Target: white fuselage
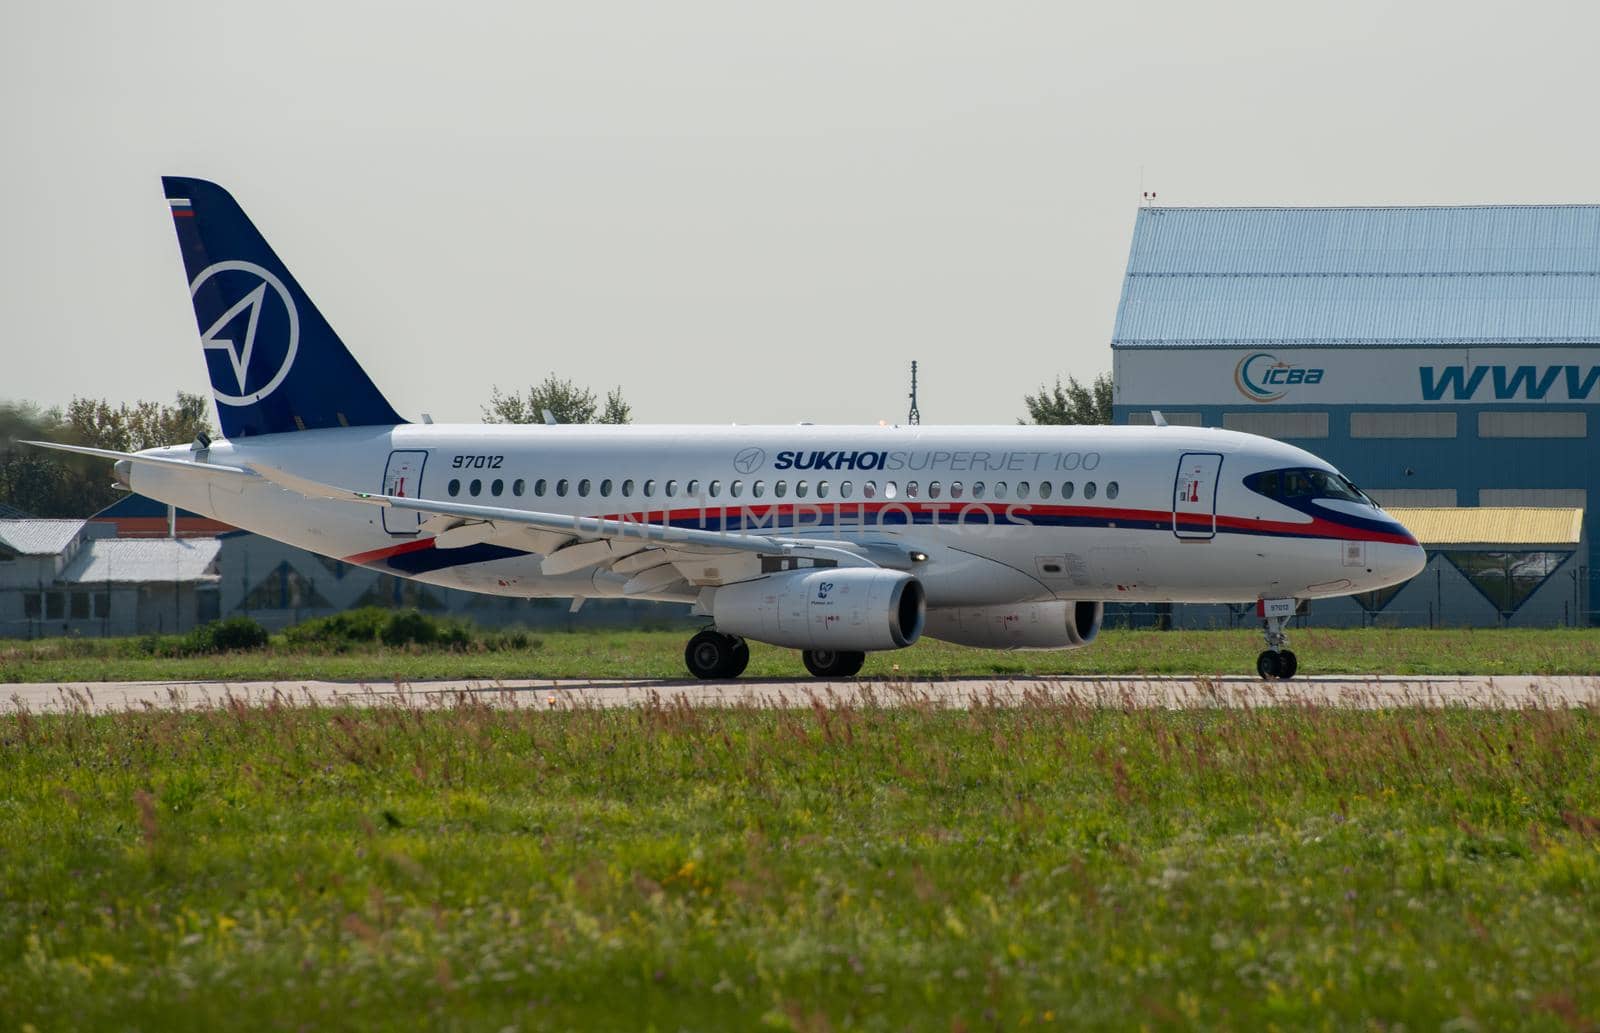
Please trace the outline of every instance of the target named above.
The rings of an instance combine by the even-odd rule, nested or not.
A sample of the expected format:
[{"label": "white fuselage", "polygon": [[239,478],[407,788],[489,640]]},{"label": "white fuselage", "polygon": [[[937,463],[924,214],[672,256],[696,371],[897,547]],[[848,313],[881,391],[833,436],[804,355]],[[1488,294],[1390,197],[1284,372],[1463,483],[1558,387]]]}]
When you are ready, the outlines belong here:
[{"label": "white fuselage", "polygon": [[[1364,502],[1324,499],[1289,505],[1246,486],[1244,477],[1273,469],[1333,469],[1301,449],[1263,438],[1215,429],[1158,427],[516,426],[512,425],[410,425],[306,431],[214,443],[205,460],[224,465],[264,464],[313,481],[358,491],[573,515],[622,517],[658,523],[898,545],[927,554],[916,571],[931,608],[1048,600],[1246,602],[1262,598],[1314,598],[1370,591],[1414,576],[1424,559],[1414,539],[1382,511]],[[131,470],[130,486],[145,495],[320,554],[443,586],[518,597],[619,595],[625,577],[581,568],[551,575],[540,567],[549,538],[519,527],[472,536],[416,513],[294,493],[261,478],[197,478],[142,464]],[[723,582],[762,573],[758,557],[734,557],[709,576]],[[189,447],[150,453],[195,459]],[[641,597],[686,600],[680,589]]]}]

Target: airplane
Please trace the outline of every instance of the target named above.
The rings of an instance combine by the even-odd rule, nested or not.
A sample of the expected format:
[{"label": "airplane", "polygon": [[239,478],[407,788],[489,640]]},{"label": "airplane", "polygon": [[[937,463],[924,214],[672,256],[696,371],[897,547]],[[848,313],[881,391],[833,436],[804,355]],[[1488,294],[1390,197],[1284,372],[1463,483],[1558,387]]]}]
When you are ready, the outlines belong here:
[{"label": "airplane", "polygon": [[696,678],[736,678],[746,669],[750,640],[798,649],[817,678],[853,677],[869,652],[907,648],[924,636],[968,647],[1073,650],[1095,641],[1108,603],[1255,603],[1266,640],[1256,671],[1264,679],[1291,679],[1299,669],[1285,630],[1302,601],[1374,591],[1419,574],[1426,559],[1415,537],[1329,464],[1299,447],[1225,429],[1163,426],[833,426],[449,425],[406,421],[395,411],[230,194],[208,180],[163,177],[223,437],[130,453],[44,442],[35,445],[110,458],[121,484],[148,497],[338,560],[439,586],[516,597],[619,598],[684,603],[708,623],[686,643],[685,666]]}]

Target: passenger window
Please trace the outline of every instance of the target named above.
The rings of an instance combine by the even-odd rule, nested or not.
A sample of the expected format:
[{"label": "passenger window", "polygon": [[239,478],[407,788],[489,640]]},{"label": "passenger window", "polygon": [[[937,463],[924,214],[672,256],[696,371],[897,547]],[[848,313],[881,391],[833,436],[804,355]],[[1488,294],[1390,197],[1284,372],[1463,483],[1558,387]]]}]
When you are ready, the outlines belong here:
[{"label": "passenger window", "polygon": [[620,491],[621,495],[631,497],[634,491],[634,483],[632,479],[625,479],[622,483]]},{"label": "passenger window", "polygon": [[996,482],[993,491],[993,497],[998,500],[1004,500],[1007,496],[1008,488],[1006,482]]},{"label": "passenger window", "polygon": [[1070,499],[1074,496],[1075,487],[1073,481],[1062,482],[1060,496],[1063,499]]},{"label": "passenger window", "polygon": [[665,484],[663,497],[668,499],[676,497],[677,492],[678,482],[674,479],[669,479]]},{"label": "passenger window", "polygon": [[985,491],[985,482],[978,481],[973,483],[971,490],[971,497],[975,499],[983,499]]},{"label": "passenger window", "polygon": [[514,496],[521,497],[525,491],[525,480],[520,478],[514,481],[512,487],[512,492]]},{"label": "passenger window", "polygon": [[604,479],[600,482],[599,493],[601,497],[609,497],[611,493],[613,485],[611,479]]},{"label": "passenger window", "polygon": [[942,488],[939,481],[934,481],[929,483],[928,488],[928,497],[931,499],[936,499],[940,497],[942,493]]},{"label": "passenger window", "polygon": [[963,487],[962,482],[957,481],[952,483],[950,491],[950,495],[952,499],[959,499],[963,497]]},{"label": "passenger window", "polygon": [[498,497],[502,495],[504,488],[504,482],[500,479],[495,479],[490,486],[490,491],[492,496]]},{"label": "passenger window", "polygon": [[840,483],[840,498],[850,498],[852,494],[853,486],[851,481],[847,480]]},{"label": "passenger window", "polygon": [[541,478],[535,481],[534,492],[535,496],[542,497],[546,494],[548,485],[546,480]]},{"label": "passenger window", "polygon": [[1097,491],[1095,482],[1091,481],[1084,484],[1084,499],[1093,499],[1096,495]]},{"label": "passenger window", "polygon": [[591,489],[591,481],[586,478],[580,480],[578,484],[578,495],[581,497],[587,497]]},{"label": "passenger window", "polygon": [[798,498],[803,498],[807,496],[808,492],[808,483],[804,480],[798,480],[795,486],[795,496]]},{"label": "passenger window", "polygon": [[763,480],[757,480],[752,483],[751,490],[752,497],[759,498],[763,497],[765,493],[765,485]]},{"label": "passenger window", "polygon": [[738,479],[730,483],[730,496],[734,498],[741,497],[743,490],[743,482]]},{"label": "passenger window", "polygon": [[721,481],[715,479],[709,482],[708,491],[708,495],[712,497],[716,497],[720,496],[721,490]]},{"label": "passenger window", "polygon": [[774,483],[773,493],[776,498],[782,498],[786,496],[787,492],[787,482],[780,479]]},{"label": "passenger window", "polygon": [[1116,499],[1120,491],[1119,485],[1117,481],[1112,481],[1107,483],[1106,488],[1106,495],[1107,499]]},{"label": "passenger window", "polygon": [[469,483],[469,494],[474,497],[476,497],[480,495],[482,488],[482,484],[480,480],[474,479]]},{"label": "passenger window", "polygon": [[656,484],[653,479],[647,479],[642,486],[642,495],[646,498],[650,498],[654,496]]},{"label": "passenger window", "polygon": [[700,496],[700,482],[696,479],[690,479],[687,484],[686,489],[688,497],[692,499],[696,498]]},{"label": "passenger window", "polygon": [[817,483],[817,498],[827,498],[829,491],[829,481],[822,480]]},{"label": "passenger window", "polygon": [[919,491],[918,482],[914,481],[908,481],[905,490],[905,496],[909,499],[915,499],[919,497]]},{"label": "passenger window", "polygon": [[1052,490],[1052,484],[1048,480],[1039,484],[1039,498],[1042,500],[1050,498]]},{"label": "passenger window", "polygon": [[863,498],[870,500],[876,498],[877,494],[877,485],[875,481],[870,480],[863,483]]},{"label": "passenger window", "polygon": [[448,482],[447,489],[448,495],[452,497],[458,496],[461,488],[461,482],[457,479],[453,479]]},{"label": "passenger window", "polygon": [[1027,499],[1030,494],[1030,482],[1019,482],[1016,488],[1016,497],[1019,499]]},{"label": "passenger window", "polygon": [[898,484],[894,481],[887,481],[884,487],[884,498],[893,500],[898,497]]}]

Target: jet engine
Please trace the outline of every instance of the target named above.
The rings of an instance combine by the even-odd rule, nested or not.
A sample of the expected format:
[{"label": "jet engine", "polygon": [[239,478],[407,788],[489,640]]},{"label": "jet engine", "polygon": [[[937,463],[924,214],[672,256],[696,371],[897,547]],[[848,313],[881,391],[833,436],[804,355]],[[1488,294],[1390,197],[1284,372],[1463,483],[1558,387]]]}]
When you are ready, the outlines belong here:
[{"label": "jet engine", "polygon": [[925,594],[918,580],[905,572],[877,568],[851,567],[803,569],[778,573],[718,588],[710,604],[717,631],[777,645],[810,650],[869,651],[903,648],[916,642],[922,632],[925,616]]},{"label": "jet engine", "polygon": [[1097,637],[1104,617],[1104,603],[1058,600],[1011,605],[933,609],[927,612],[926,633],[932,638],[978,648],[1053,650],[1078,648],[1088,645]]}]

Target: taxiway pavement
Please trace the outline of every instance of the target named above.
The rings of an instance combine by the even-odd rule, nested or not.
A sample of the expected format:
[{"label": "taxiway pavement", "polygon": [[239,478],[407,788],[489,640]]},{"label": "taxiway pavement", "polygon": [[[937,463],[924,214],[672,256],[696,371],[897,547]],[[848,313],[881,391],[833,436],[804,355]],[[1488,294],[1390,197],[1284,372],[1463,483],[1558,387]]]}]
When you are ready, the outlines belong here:
[{"label": "taxiway pavement", "polygon": [[1022,705],[1034,701],[1072,702],[1101,707],[1155,707],[1320,705],[1367,709],[1404,706],[1533,707],[1600,707],[1600,678],[1584,676],[1325,676],[1270,683],[1253,678],[1137,677],[962,678],[888,681],[748,680],[716,682],[665,680],[472,680],[405,683],[366,683],[294,680],[271,682],[202,682],[0,683],[0,713],[84,711],[102,713],[149,709],[183,710],[236,705],[396,706],[441,707],[472,705],[553,708],[687,704],[697,706],[806,707],[813,702],[964,707],[976,705]]}]

